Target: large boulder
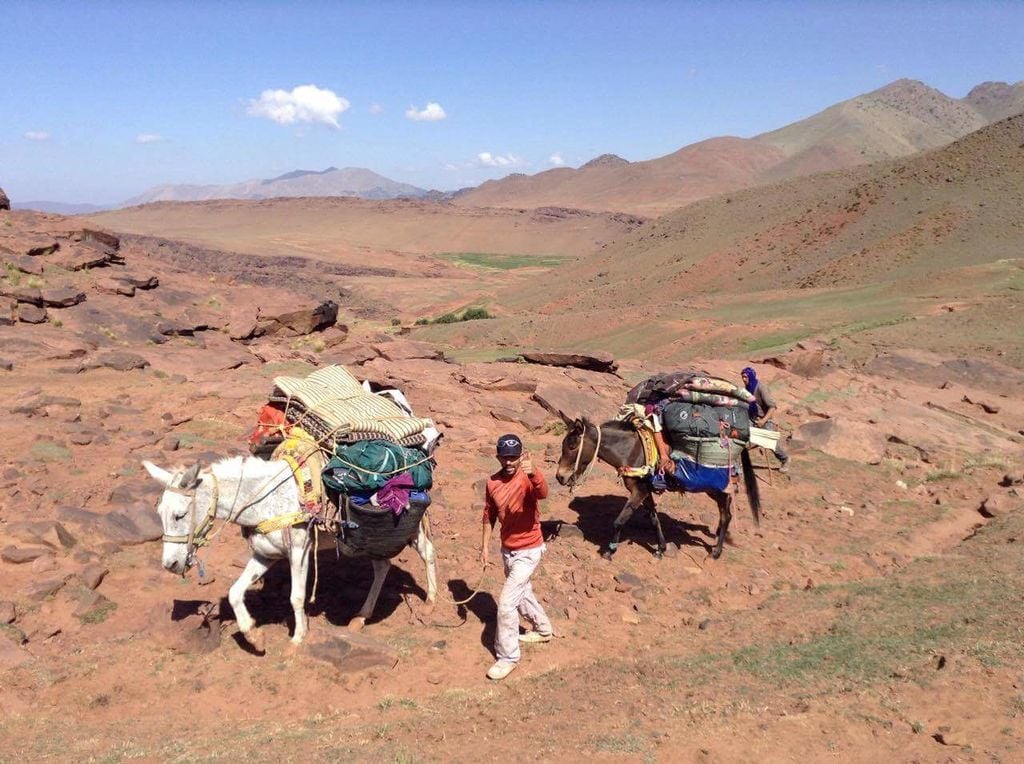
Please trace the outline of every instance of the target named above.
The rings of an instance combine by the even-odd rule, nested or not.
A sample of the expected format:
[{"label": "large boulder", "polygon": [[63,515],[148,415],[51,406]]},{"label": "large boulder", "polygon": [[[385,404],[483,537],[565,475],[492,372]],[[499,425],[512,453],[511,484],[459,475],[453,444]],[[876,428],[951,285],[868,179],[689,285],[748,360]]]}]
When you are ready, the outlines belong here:
[{"label": "large boulder", "polygon": [[11,204],[9,199],[5,192],[0,187],[0,210],[11,210]]},{"label": "large boulder", "polygon": [[603,372],[614,372],[617,368],[617,361],[608,353],[600,352],[593,354],[553,352],[525,352],[521,355],[526,362],[561,367],[572,367]]},{"label": "large boulder", "polygon": [[311,308],[303,308],[296,310],[271,314],[260,311],[256,318],[256,325],[252,336],[280,335],[285,336],[302,336],[335,325],[337,318],[338,304],[330,300],[326,300]]}]

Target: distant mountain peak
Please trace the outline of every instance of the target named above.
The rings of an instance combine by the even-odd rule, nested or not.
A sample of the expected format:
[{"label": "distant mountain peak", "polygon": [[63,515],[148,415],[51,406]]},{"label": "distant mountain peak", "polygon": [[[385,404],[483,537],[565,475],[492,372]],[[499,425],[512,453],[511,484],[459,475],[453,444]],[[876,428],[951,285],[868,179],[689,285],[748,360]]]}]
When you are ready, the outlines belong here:
[{"label": "distant mountain peak", "polygon": [[306,176],[317,175],[323,175],[328,173],[337,171],[339,169],[333,166],[321,171],[295,170],[273,178],[263,180],[262,184],[269,184],[278,181],[289,180]]},{"label": "distant mountain peak", "polygon": [[629,164],[629,162],[618,155],[607,153],[599,156],[582,165],[580,169],[585,169],[595,167],[614,167]]}]

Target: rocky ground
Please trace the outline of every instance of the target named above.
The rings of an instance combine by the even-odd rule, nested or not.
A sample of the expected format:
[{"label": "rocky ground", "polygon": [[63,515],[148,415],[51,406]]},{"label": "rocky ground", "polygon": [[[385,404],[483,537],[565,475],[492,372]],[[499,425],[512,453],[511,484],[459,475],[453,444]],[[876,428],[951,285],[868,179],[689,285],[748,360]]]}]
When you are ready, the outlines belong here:
[{"label": "rocky ground", "polygon": [[[891,346],[852,367],[829,344],[810,341],[754,364],[776,393],[794,460],[788,476],[765,468],[771,458],[756,455],[766,512],[756,529],[741,499],[723,558],[707,556],[718,514],[704,497],[669,495],[659,501],[670,554],[655,560],[653,530],[637,519],[611,563],[598,557],[625,497],[611,470],[599,464],[574,496],[553,482],[565,414],[609,418],[631,384],[657,368],[621,357],[615,370],[523,362],[452,363],[437,346],[403,337],[402,328],[360,319],[358,299],[327,278],[316,295],[281,284],[306,284],[309,264],[275,260],[270,278],[256,277],[245,259],[223,258],[197,277],[196,252],[91,230],[70,218],[0,212],[4,313],[0,318],[0,366],[7,382],[0,490],[0,760],[160,759],[353,757],[380,760],[580,759],[748,760],[1016,760],[1022,746],[1024,608],[1012,583],[1021,575],[1024,375],[1010,367]],[[289,647],[288,573],[277,569],[250,593],[251,608],[269,636],[266,654],[254,654],[238,639],[225,593],[247,558],[245,544],[231,527],[204,554],[206,578],[177,579],[161,569],[156,487],[139,465],[145,458],[167,467],[239,453],[277,374],[302,375],[327,363],[345,363],[358,377],[401,387],[419,415],[432,417],[443,430],[432,513],[442,597],[432,613],[423,605],[424,572],[411,549],[398,557],[363,639],[349,640],[342,626],[358,610],[372,575],[368,563],[336,561],[333,549],[323,549],[309,642],[296,652]],[[494,470],[493,439],[508,430],[521,431],[553,486],[544,508],[549,550],[535,583],[560,638],[527,651],[521,668],[499,686],[485,680],[500,572],[490,569],[468,606],[453,606],[480,582],[477,554],[483,478]],[[675,362],[735,378],[744,362],[680,357]]]}]

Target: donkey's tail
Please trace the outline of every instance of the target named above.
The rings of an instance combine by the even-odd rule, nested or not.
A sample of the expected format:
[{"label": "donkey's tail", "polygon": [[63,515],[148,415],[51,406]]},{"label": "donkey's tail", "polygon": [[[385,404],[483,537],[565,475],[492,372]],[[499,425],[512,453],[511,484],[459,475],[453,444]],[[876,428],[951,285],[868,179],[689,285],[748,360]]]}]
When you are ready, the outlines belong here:
[{"label": "donkey's tail", "polygon": [[745,489],[755,525],[759,527],[760,517],[760,495],[758,481],[756,477],[750,455],[748,450],[744,449],[741,454],[741,462]]}]

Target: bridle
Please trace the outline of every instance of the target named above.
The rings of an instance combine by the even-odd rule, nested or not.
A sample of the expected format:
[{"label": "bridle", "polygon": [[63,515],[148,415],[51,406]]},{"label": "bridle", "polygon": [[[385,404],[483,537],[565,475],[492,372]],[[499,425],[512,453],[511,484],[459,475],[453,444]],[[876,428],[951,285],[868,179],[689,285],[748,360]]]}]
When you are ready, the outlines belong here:
[{"label": "bridle", "polygon": [[575,488],[584,483],[597,459],[600,449],[602,437],[602,431],[600,425],[595,425],[596,429],[596,444],[594,450],[582,472],[580,472],[580,465],[586,440],[587,426],[587,421],[581,418],[582,430],[580,437],[580,441],[576,457],[572,474],[567,482],[571,495]]},{"label": "bridle", "polygon": [[167,486],[164,490],[190,498],[188,510],[189,524],[188,533],[184,535],[177,535],[163,534],[162,539],[163,543],[178,543],[187,545],[185,563],[182,575],[195,563],[196,550],[208,543],[208,535],[214,523],[219,496],[219,484],[212,470],[209,474],[213,486],[210,503],[201,522],[197,522],[197,493],[202,481],[197,478],[194,484],[190,487]]}]

